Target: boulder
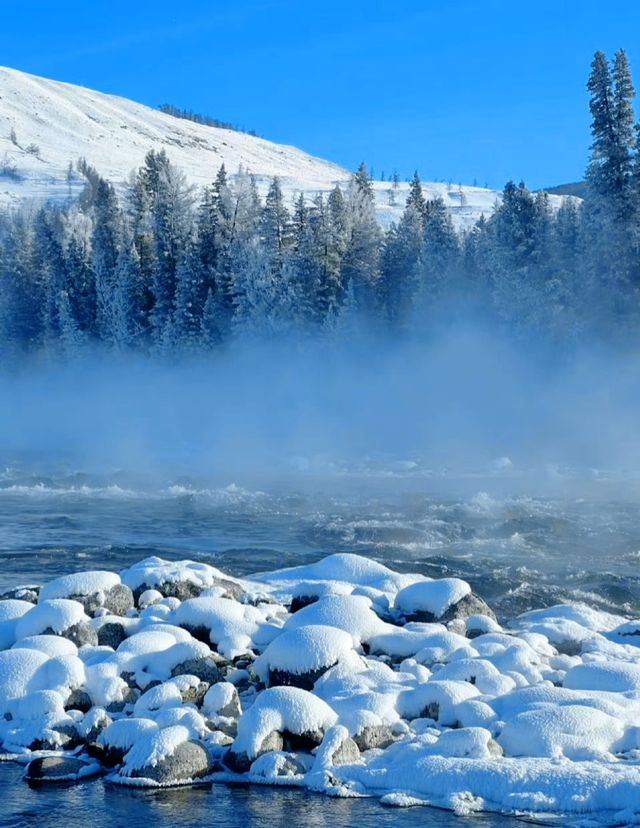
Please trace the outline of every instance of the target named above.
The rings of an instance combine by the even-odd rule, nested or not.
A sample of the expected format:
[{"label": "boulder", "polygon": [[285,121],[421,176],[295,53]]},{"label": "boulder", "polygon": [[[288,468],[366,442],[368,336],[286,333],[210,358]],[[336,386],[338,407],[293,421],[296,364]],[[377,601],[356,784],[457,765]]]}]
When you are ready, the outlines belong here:
[{"label": "boulder", "polygon": [[130,776],[134,778],[151,780],[160,785],[180,784],[188,781],[200,779],[209,775],[216,769],[214,761],[205,747],[200,742],[188,741],[177,745],[172,754],[161,759],[154,765],[150,765],[130,771]]},{"label": "boulder", "polygon": [[393,733],[390,727],[385,725],[367,725],[358,733],[353,738],[356,745],[360,751],[365,751],[376,748],[383,749],[387,747],[395,741]]},{"label": "boulder", "polygon": [[186,704],[192,704],[200,707],[207,692],[210,685],[206,682],[201,682],[196,686],[191,686],[181,691],[182,701]]},{"label": "boulder", "polygon": [[309,605],[318,601],[319,597],[316,595],[300,595],[293,598],[290,605],[290,613],[293,614]]},{"label": "boulder", "polygon": [[65,710],[78,710],[83,713],[87,713],[93,707],[93,703],[89,695],[86,691],[79,689],[72,690],[65,703]]},{"label": "boulder", "polygon": [[98,644],[101,646],[109,646],[116,650],[121,643],[126,639],[127,633],[124,625],[114,622],[109,622],[102,624],[98,630]]},{"label": "boulder", "polygon": [[112,719],[104,710],[93,708],[93,712],[89,716],[85,716],[85,718],[79,727],[80,734],[88,745],[95,743],[101,733],[112,723]]},{"label": "boulder", "polygon": [[76,781],[98,775],[101,771],[100,765],[96,762],[88,762],[76,757],[66,756],[47,756],[34,759],[27,765],[24,778],[31,782],[61,782]]},{"label": "boulder", "polygon": [[111,614],[121,616],[126,616],[130,610],[134,608],[135,604],[132,590],[127,586],[123,584],[117,584],[105,593],[103,607]]},{"label": "boulder", "polygon": [[126,616],[129,610],[133,609],[135,605],[133,592],[129,587],[123,584],[116,584],[107,590],[93,593],[88,595],[76,595],[70,596],[72,599],[82,603],[85,608],[85,612],[90,616],[94,617],[98,610],[106,610],[110,615]]},{"label": "boulder", "polygon": [[65,724],[49,730],[45,730],[42,737],[34,739],[29,745],[30,751],[54,751],[62,749],[71,750],[83,743],[76,727],[72,724]]},{"label": "boulder", "polygon": [[316,681],[325,673],[336,664],[333,664],[303,673],[297,673],[284,670],[274,669],[269,669],[268,678],[268,687],[285,686],[297,687],[305,690],[312,691]]},{"label": "boulder", "polygon": [[254,761],[251,766],[250,771],[253,776],[272,779],[274,775],[279,778],[288,778],[301,776],[307,773],[311,766],[313,760],[312,757],[290,753],[273,752],[269,754],[265,754]]},{"label": "boulder", "polygon": [[208,685],[212,685],[225,679],[216,663],[215,659],[211,656],[206,656],[202,658],[189,659],[175,666],[171,672],[171,677],[183,675],[193,675]]},{"label": "boulder", "polygon": [[306,731],[300,734],[293,733],[285,730],[282,734],[283,742],[285,750],[295,752],[302,751],[300,752],[311,751],[322,743],[325,733],[321,730]]},{"label": "boulder", "polygon": [[471,616],[481,615],[495,621],[496,617],[494,612],[484,600],[474,593],[471,592],[456,603],[451,605],[443,616],[437,620],[443,623],[456,619],[465,619]]},{"label": "boulder", "polygon": [[[60,634],[72,641],[79,648],[86,645],[93,646],[98,646],[98,636],[94,629],[85,621],[82,621],[69,627]],[[52,629],[44,630],[44,634],[56,634]]]},{"label": "boulder", "polygon": [[263,754],[274,751],[282,751],[284,746],[283,735],[276,731],[272,731],[262,742],[255,756],[250,759],[245,752],[235,752],[232,747],[224,756],[223,763],[227,768],[236,773],[244,773],[248,772],[253,761]]},{"label": "boulder", "polygon": [[228,682],[219,682],[209,688],[205,696],[203,706],[203,712],[207,715],[213,718],[221,717],[225,719],[237,719],[242,715],[242,710],[239,695],[236,687],[232,684]]},{"label": "boulder", "polygon": [[331,759],[332,764],[336,766],[341,765],[354,764],[360,761],[360,750],[355,740],[351,737],[347,737],[340,742],[336,750],[332,752]]},{"label": "boulder", "polygon": [[37,603],[40,590],[39,586],[28,585],[28,586],[17,587],[7,591],[0,595],[0,600],[20,600],[35,604]]},{"label": "boulder", "polygon": [[114,701],[106,707],[106,711],[111,714],[121,713],[129,705],[134,705],[142,693],[137,687],[130,687],[124,695],[122,701]]}]

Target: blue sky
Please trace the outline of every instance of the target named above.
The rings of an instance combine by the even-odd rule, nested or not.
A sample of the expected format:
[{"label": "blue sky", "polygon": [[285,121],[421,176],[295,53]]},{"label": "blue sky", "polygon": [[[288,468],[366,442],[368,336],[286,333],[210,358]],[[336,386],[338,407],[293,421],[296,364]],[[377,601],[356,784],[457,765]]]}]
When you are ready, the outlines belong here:
[{"label": "blue sky", "polygon": [[251,127],[269,139],[292,144],[353,169],[363,159],[379,174],[397,168],[403,177],[418,169],[423,178],[500,186],[510,178],[523,179],[534,188],[581,178],[589,145],[589,119],[585,84],[593,52],[599,48],[611,54],[620,46],[627,49],[640,86],[640,3],[629,0],[452,0],[416,0],[295,2],[291,0],[209,0],[156,0],[152,2],[85,0],[2,0],[0,62],[15,68],[129,97],[153,106],[165,101]]}]

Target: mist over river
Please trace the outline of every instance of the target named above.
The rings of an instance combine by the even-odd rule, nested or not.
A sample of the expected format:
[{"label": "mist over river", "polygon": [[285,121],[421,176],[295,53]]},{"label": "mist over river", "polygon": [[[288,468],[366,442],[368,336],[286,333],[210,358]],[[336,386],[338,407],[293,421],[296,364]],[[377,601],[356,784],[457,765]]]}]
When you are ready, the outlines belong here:
[{"label": "mist over river", "polygon": [[[20,467],[7,466],[0,476],[0,588],[6,590],[18,584],[41,583],[63,574],[84,569],[120,570],[151,554],[169,559],[194,558],[237,575],[308,563],[334,552],[351,552],[369,556],[401,571],[418,572],[432,577],[457,576],[467,580],[504,621],[526,610],[563,602],[580,602],[631,616],[640,609],[640,505],[636,481],[605,476],[583,479],[555,474],[544,481],[508,470],[462,476],[428,473],[409,462],[370,462],[323,477],[303,472],[266,480],[207,480],[179,475],[162,479],[115,472],[89,475],[31,458]],[[49,466],[46,474],[34,472],[33,465]]]}]

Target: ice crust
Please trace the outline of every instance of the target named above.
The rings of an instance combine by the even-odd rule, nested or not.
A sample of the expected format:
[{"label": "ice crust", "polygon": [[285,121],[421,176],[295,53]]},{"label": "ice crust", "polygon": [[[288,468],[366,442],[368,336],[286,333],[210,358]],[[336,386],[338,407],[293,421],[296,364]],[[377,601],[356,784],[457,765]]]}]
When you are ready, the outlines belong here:
[{"label": "ice crust", "polygon": [[[221,769],[228,749],[246,762],[246,779],[264,783],[299,785],[337,795],[373,795],[394,806],[432,804],[464,814],[480,810],[568,815],[597,825],[640,824],[640,621],[600,612],[583,605],[563,605],[531,612],[500,625],[484,615],[443,623],[406,620],[419,611],[438,617],[472,590],[460,579],[425,580],[422,576],[399,574],[374,561],[340,553],[308,566],[263,573],[241,582],[208,565],[150,558],[120,574],[88,573],[56,579],[42,591],[37,605],[13,599],[0,600],[0,740],[3,752],[26,756],[45,750],[79,750],[89,740],[122,761],[113,773],[126,784],[145,784],[145,772],[174,757],[215,757]],[[138,606],[125,619],[102,615],[92,620],[74,597],[104,591],[121,582],[138,591]],[[121,625],[112,645],[70,640],[68,631],[80,625],[99,631]],[[195,597],[165,597],[155,588],[181,581],[202,592]],[[216,584],[221,580],[243,585],[239,599],[223,597]],[[284,685],[308,674],[310,691],[296,686],[266,686],[275,674]],[[290,613],[292,597],[304,606]]]}]

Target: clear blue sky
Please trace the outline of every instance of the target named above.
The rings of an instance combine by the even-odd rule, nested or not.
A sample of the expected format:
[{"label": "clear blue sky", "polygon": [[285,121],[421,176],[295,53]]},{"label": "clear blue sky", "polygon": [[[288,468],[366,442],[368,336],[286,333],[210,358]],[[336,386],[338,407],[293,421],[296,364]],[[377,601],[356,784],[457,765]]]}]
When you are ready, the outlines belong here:
[{"label": "clear blue sky", "polygon": [[524,179],[532,188],[581,178],[590,144],[585,83],[593,51],[627,48],[640,87],[640,3],[635,0],[421,0],[325,0],[313,3],[302,0],[156,0],[149,2],[114,0],[2,0],[0,31],[0,62],[15,68],[129,97],[154,106],[164,101],[252,127],[268,139],[289,143],[353,169],[363,159],[379,173],[396,167],[404,177],[417,168],[424,179],[440,179],[501,186],[508,178]]}]

